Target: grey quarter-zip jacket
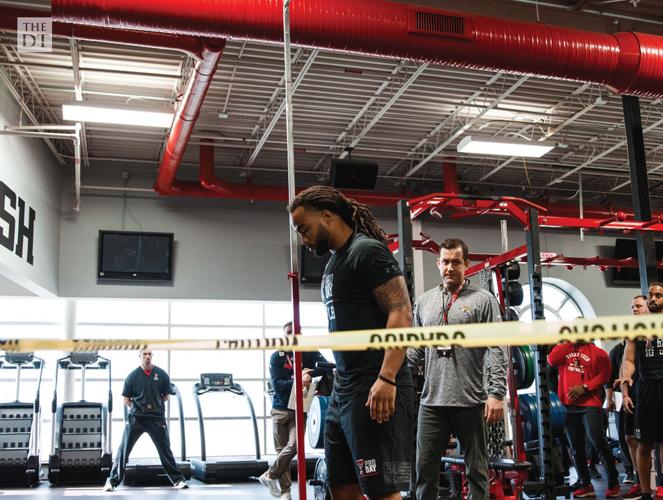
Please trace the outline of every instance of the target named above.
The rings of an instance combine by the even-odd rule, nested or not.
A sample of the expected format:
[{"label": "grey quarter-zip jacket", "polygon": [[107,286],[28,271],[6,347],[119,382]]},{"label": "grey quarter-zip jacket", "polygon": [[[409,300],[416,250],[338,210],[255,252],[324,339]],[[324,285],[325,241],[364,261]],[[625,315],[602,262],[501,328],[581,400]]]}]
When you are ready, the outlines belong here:
[{"label": "grey quarter-zip jacket", "polygon": [[[419,348],[408,348],[407,358],[413,365],[425,359],[425,380],[420,404],[430,406],[471,407],[485,403],[489,394],[502,401],[507,391],[507,351],[505,347],[469,348],[454,346],[452,357],[438,357],[437,347]],[[448,312],[448,325],[497,322],[501,321],[499,306],[496,299],[490,292],[468,282],[462,290]],[[414,326],[438,326],[443,324],[443,311],[451,299],[451,294],[440,285],[420,295],[414,306],[413,321]]]}]

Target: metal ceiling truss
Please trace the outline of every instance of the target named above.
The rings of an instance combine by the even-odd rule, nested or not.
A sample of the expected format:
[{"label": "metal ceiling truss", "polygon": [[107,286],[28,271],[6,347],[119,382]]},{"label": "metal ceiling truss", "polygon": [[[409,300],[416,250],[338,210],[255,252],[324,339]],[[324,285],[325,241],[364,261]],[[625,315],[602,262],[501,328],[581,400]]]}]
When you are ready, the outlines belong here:
[{"label": "metal ceiling truss", "polygon": [[[280,81],[274,90],[269,101],[263,110],[263,114],[251,132],[250,139],[255,139],[258,141],[250,144],[240,155],[240,163],[249,168],[253,165],[259,154],[279,120],[285,109],[286,104],[285,97],[285,77],[281,77]],[[295,93],[315,60],[320,51],[316,49],[307,49],[299,47],[292,58],[292,69],[293,75],[297,75],[293,83],[293,93]]]},{"label": "metal ceiling truss", "polygon": [[[541,142],[547,140],[598,106],[606,105],[607,101],[602,95],[602,89],[597,86],[588,84],[584,84],[579,87],[570,95],[559,101],[550,108],[551,118],[556,115],[552,115],[562,106],[568,105],[577,100],[581,103],[581,107],[567,118],[561,123],[553,127],[547,129],[536,141]],[[499,160],[497,166],[479,179],[481,181],[486,181],[495,174],[515,161],[522,158],[517,156],[512,156],[505,160]],[[528,124],[518,131],[516,135],[523,133],[532,128],[535,124]],[[577,98],[589,88],[591,90],[583,99]],[[598,96],[595,95],[598,91]]]},{"label": "metal ceiling truss", "polygon": [[426,69],[430,65],[427,63],[419,64],[413,61],[401,60],[391,71],[389,77],[380,84],[373,94],[340,133],[327,153],[320,158],[312,170],[319,170],[323,162],[331,156],[336,156],[340,159],[345,159],[358,144],[389,110]]},{"label": "metal ceiling truss", "polygon": [[[447,116],[412,148],[408,151],[404,157],[388,170],[387,175],[394,173],[404,164],[407,168],[403,177],[410,177],[439,153],[456,138],[478,121],[483,118],[488,111],[495,108],[501,101],[513,92],[527,80],[527,76],[521,77],[513,84],[513,76],[499,72],[494,75],[479,89],[470,96],[459,103],[455,110]],[[472,106],[479,106],[481,110],[475,117],[463,116],[462,111]],[[507,90],[503,90],[505,86],[511,84]]]},{"label": "metal ceiling truss", "polygon": [[[44,124],[60,124],[61,120],[54,112],[50,110],[48,102],[42,93],[27,67],[23,65],[23,62],[14,47],[2,44],[0,48],[0,78],[16,101],[21,109],[21,126],[24,117],[31,125],[38,126]],[[59,141],[57,146],[49,137],[43,139],[60,165],[64,165],[63,152],[67,151],[67,146]]]},{"label": "metal ceiling truss", "polygon": [[[614,135],[605,135],[603,136],[595,136],[587,141],[587,147],[595,146],[589,154],[587,159],[570,170],[550,181],[546,186],[550,186],[562,182],[569,177],[585,168],[606,157],[611,153],[621,148],[626,146],[626,139],[624,139],[614,142]],[[663,125],[663,117],[652,122],[653,116],[658,114],[660,117],[660,110],[657,108],[658,100],[648,105],[643,107],[643,115],[649,115],[650,121],[649,125],[643,128],[643,135]],[[623,118],[618,125],[620,129],[624,128]],[[562,164],[559,160],[556,164]]]}]

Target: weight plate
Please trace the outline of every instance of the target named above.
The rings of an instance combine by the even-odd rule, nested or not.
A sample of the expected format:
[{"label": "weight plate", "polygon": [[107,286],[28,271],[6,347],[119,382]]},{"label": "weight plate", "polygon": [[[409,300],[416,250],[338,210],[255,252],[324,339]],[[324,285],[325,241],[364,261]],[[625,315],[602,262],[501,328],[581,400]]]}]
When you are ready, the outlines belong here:
[{"label": "weight plate", "polygon": [[535,379],[536,371],[535,358],[532,350],[530,346],[521,346],[525,360],[526,364],[526,377],[524,382],[525,384],[524,388],[530,387],[533,383]]},{"label": "weight plate", "polygon": [[524,385],[526,374],[526,366],[524,357],[522,352],[519,347],[511,347],[511,357],[513,370],[517,389],[522,389],[526,388]]},{"label": "weight plate", "polygon": [[326,414],[330,398],[329,396],[315,396],[312,402],[308,413],[307,424],[307,433],[310,446],[317,449],[324,448],[324,434]]},{"label": "weight plate", "polygon": [[508,290],[509,306],[518,306],[522,305],[524,298],[524,293],[522,285],[517,281],[508,281]]},{"label": "weight plate", "polygon": [[314,500],[331,500],[331,494],[327,486],[327,470],[325,458],[319,458],[316,463],[314,473],[315,486],[314,487]]},{"label": "weight plate", "polygon": [[521,394],[519,397],[523,427],[523,436],[525,441],[530,441],[537,438],[537,423],[536,400],[533,394]]},{"label": "weight plate", "polygon": [[563,431],[566,417],[566,410],[564,406],[561,402],[557,394],[553,392],[550,392],[551,406],[551,421],[553,430],[553,434],[557,435],[561,435]]},{"label": "weight plate", "polygon": [[508,280],[518,280],[520,276],[520,270],[521,272],[520,266],[518,262],[513,261],[506,264],[506,276]]}]

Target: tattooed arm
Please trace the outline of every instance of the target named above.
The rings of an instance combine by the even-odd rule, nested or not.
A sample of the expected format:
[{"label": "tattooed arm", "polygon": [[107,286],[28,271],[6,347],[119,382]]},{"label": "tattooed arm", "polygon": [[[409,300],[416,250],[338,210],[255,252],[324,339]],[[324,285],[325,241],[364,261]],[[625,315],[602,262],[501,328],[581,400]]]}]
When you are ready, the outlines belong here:
[{"label": "tattooed arm", "polygon": [[[400,276],[396,276],[373,290],[373,296],[380,307],[388,316],[386,328],[412,327],[412,312],[410,300],[404,278]],[[371,417],[380,423],[388,421],[389,417],[393,414],[395,409],[396,387],[382,380],[378,379],[372,387],[366,404],[370,409]],[[395,383],[396,376],[404,361],[407,349],[388,349],[385,353],[380,373],[381,376]]]}]

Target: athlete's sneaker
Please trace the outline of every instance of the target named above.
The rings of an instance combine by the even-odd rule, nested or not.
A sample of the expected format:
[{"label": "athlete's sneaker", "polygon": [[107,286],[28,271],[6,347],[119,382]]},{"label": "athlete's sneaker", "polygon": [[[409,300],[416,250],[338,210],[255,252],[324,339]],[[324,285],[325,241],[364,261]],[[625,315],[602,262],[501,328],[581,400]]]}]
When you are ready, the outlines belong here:
[{"label": "athlete's sneaker", "polygon": [[639,484],[637,483],[632,485],[630,489],[627,492],[622,495],[622,498],[627,499],[638,499],[642,496],[642,492]]},{"label": "athlete's sneaker", "polygon": [[280,500],[292,500],[291,492],[289,491],[282,493],[280,497]]},{"label": "athlete's sneaker", "polygon": [[631,470],[631,472],[626,472],[625,476],[622,482],[624,484],[634,484],[635,482],[634,474]]},{"label": "athlete's sneaker", "polygon": [[655,498],[659,499],[663,499],[663,486],[660,486],[656,488]]},{"label": "athlete's sneaker", "polygon": [[271,495],[276,498],[280,498],[281,494],[280,483],[275,479],[268,477],[268,472],[265,472],[258,478],[259,482],[266,487],[267,487]]},{"label": "athlete's sneaker", "polygon": [[113,492],[115,489],[114,485],[112,484],[110,480],[107,480],[103,488],[103,491],[106,492]]},{"label": "athlete's sneaker", "polygon": [[573,497],[576,498],[584,498],[595,497],[595,491],[593,486],[590,482],[590,484],[584,485],[572,491]]},{"label": "athlete's sneaker", "polygon": [[173,485],[173,488],[178,490],[190,488],[187,482],[186,481],[182,479]]},{"label": "athlete's sneaker", "polygon": [[606,497],[609,498],[619,498],[620,496],[620,488],[619,483],[615,483],[614,485],[608,487],[606,491]]}]

